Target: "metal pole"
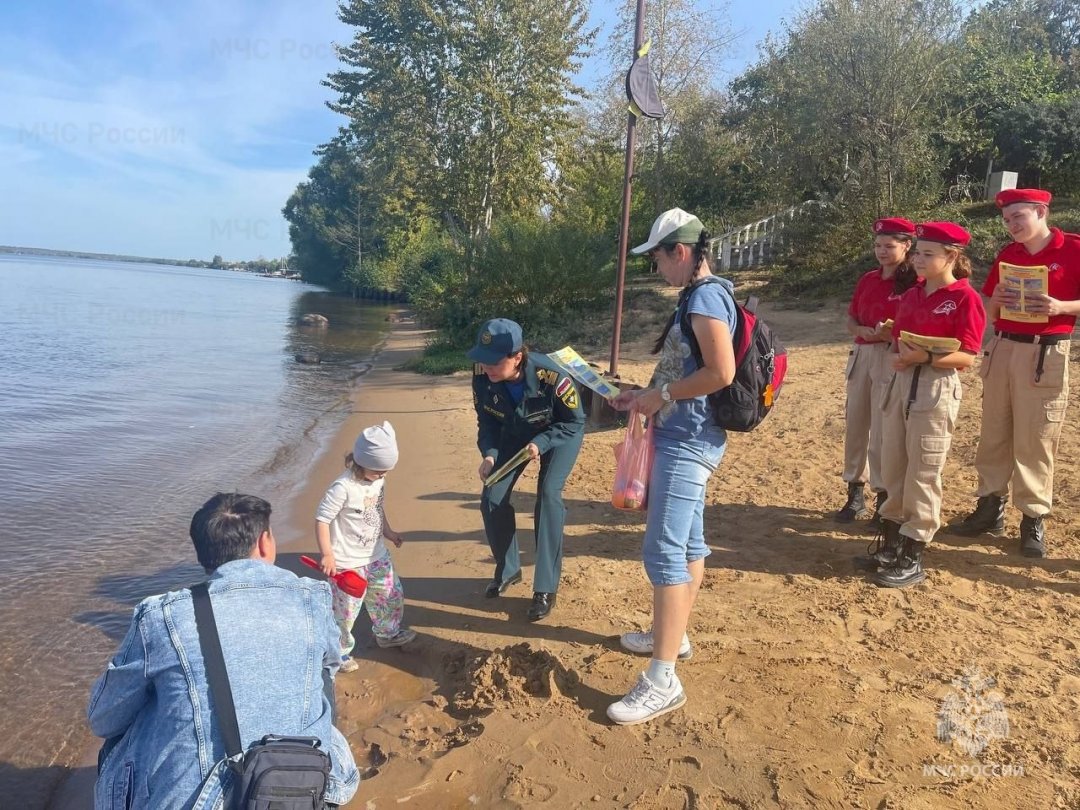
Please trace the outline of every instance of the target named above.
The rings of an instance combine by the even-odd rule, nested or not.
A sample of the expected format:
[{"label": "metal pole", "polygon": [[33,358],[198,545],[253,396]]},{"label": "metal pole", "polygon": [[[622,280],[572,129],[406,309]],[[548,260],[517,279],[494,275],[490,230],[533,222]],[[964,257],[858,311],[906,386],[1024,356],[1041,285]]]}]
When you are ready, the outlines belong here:
[{"label": "metal pole", "polygon": [[[635,145],[636,145],[636,116],[632,113],[628,113],[621,225],[618,249],[616,295],[609,373],[613,376],[617,375],[621,336],[622,314],[628,246]],[[632,60],[636,57],[643,43],[644,19],[644,0],[637,0],[635,33]]]}]

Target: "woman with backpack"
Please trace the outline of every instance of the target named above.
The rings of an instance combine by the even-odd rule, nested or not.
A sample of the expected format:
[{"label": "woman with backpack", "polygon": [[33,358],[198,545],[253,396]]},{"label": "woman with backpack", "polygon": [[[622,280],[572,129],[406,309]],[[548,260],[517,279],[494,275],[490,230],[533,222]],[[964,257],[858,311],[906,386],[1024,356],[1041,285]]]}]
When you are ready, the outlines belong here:
[{"label": "woman with backpack", "polygon": [[962,386],[958,372],[971,367],[981,347],[986,318],[981,298],[968,282],[970,262],[964,251],[971,238],[967,231],[953,222],[928,222],[917,225],[913,264],[923,280],[903,294],[895,315],[892,362],[895,373],[886,388],[883,403],[882,476],[888,496],[881,508],[881,532],[869,556],[856,560],[859,566],[873,570],[872,581],[880,587],[904,588],[921,582],[927,577],[921,563],[924,550],[941,525],[942,470],[950,447],[962,396]]},{"label": "woman with backpack", "polygon": [[[653,420],[654,459],[649,481],[647,522],[643,545],[644,566],[653,588],[653,621],[650,630],[621,635],[621,646],[631,652],[652,656],[648,667],[627,695],[607,708],[607,714],[616,724],[627,725],[644,722],[681,707],[687,701],[675,669],[676,661],[690,658],[693,652],[685,629],[704,575],[704,558],[711,553],[704,539],[703,514],[707,481],[725,453],[726,432],[716,424],[707,395],[731,384],[737,370],[732,340],[738,318],[731,282],[712,276],[708,251],[708,234],[698,218],[678,208],[663,213],[653,224],[647,241],[632,250],[635,255],[648,254],[654,268],[670,285],[682,288],[679,304],[653,349],[660,357],[648,389],[623,392],[615,401],[616,408],[634,408]],[[682,327],[688,321],[701,353],[700,368]]]},{"label": "woman with backpack", "polygon": [[869,516],[870,511],[865,502],[864,484],[868,481],[876,497],[872,523],[876,528],[886,492],[881,480],[880,458],[881,436],[881,394],[893,371],[889,357],[892,333],[890,322],[895,316],[900,297],[917,282],[917,276],[909,256],[915,233],[915,223],[904,218],[886,218],[875,221],[873,248],[879,267],[866,273],[859,279],[849,306],[846,326],[854,341],[846,367],[845,435],[843,480],[847,485],[847,501],[835,514],[836,521],[844,523]]}]

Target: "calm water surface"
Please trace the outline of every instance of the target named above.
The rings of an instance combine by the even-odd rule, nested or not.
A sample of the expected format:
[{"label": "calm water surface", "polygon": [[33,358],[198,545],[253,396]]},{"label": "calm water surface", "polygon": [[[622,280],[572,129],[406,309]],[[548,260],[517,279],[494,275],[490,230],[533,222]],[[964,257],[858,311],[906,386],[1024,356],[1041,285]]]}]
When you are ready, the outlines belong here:
[{"label": "calm water surface", "polygon": [[[385,334],[386,307],[362,306],[301,283],[224,271],[109,262],[0,256],[0,694],[0,806],[43,807],[62,766],[77,758],[88,739],[83,719],[89,687],[125,633],[133,606],[144,596],[189,584],[201,577],[186,532],[191,515],[214,491],[238,489],[268,497],[280,516],[320,448],[350,408],[350,392]],[[325,314],[332,322],[328,330],[300,329],[296,318],[309,311]],[[300,365],[293,356],[309,350],[321,353],[322,365]]]}]

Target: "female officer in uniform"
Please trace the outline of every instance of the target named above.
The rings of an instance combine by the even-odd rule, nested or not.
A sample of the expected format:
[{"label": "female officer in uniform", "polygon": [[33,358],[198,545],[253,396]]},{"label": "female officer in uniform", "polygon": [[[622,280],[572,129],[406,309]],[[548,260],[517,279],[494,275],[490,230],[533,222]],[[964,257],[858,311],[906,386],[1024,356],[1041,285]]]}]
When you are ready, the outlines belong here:
[{"label": "female officer in uniform", "polygon": [[[924,281],[907,291],[899,303],[893,329],[895,353],[892,360],[895,373],[885,392],[882,452],[882,476],[888,496],[881,509],[881,532],[875,552],[860,561],[864,567],[876,568],[872,580],[881,587],[909,587],[926,579],[922,564],[923,551],[941,525],[941,477],[963,394],[958,371],[970,367],[980,349],[986,319],[981,299],[969,283],[970,263],[963,251],[971,235],[953,222],[929,222],[918,225],[912,263]],[[903,331],[922,336],[958,339],[959,350],[933,353],[900,340]]]},{"label": "female officer in uniform", "polygon": [[874,516],[876,522],[886,495],[880,472],[881,412],[879,405],[883,388],[892,374],[891,364],[887,366],[892,333],[890,327],[881,328],[884,322],[894,319],[900,296],[916,283],[917,277],[908,255],[914,238],[915,224],[904,218],[884,218],[874,223],[874,251],[879,267],[864,274],[858,281],[848,311],[847,328],[855,341],[846,369],[845,439],[843,480],[847,483],[847,502],[834,516],[838,522],[849,522],[869,514],[865,503],[864,484],[868,479],[876,497]]},{"label": "female officer in uniform", "polygon": [[[950,527],[952,533],[973,537],[984,532],[1003,535],[1005,503],[1011,482],[1013,503],[1021,511],[1020,536],[1023,556],[1045,557],[1046,547],[1043,520],[1052,507],[1054,461],[1068,402],[1070,339],[1080,307],[1080,237],[1048,226],[1049,192],[1038,189],[1013,189],[1001,191],[995,199],[1013,242],[1000,251],[982,290],[989,298],[995,333],[978,370],[983,381],[981,432],[975,462],[979,480],[977,506],[970,515]],[[1048,292],[1027,297],[1025,309],[1037,319],[1015,320],[1017,297],[1011,285],[1000,283],[1002,262],[1023,267],[1046,267]]]},{"label": "female officer in uniform", "polygon": [[[478,446],[483,460],[477,472],[483,482],[495,469],[526,446],[532,460],[541,460],[534,517],[536,552],[533,599],[528,614],[530,622],[545,618],[554,607],[561,573],[563,532],[566,510],[561,497],[565,482],[576,461],[583,440],[585,415],[575,383],[544,356],[532,356],[523,344],[521,327],[515,321],[499,318],[485,322],[468,357],[475,362],[473,394],[478,423]],[[482,491],[481,509],[487,538],[496,563],[494,577],[484,595],[493,599],[522,579],[514,510],[509,498],[525,464]]]}]

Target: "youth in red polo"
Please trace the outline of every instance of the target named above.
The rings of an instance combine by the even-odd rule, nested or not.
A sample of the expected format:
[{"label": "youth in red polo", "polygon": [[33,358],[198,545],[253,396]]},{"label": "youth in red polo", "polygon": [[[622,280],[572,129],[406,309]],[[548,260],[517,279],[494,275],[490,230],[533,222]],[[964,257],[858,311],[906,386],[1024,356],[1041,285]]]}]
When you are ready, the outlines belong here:
[{"label": "youth in red polo", "polygon": [[[901,296],[895,293],[896,282],[895,278],[884,278],[880,267],[866,273],[859,279],[847,313],[861,325],[874,326],[887,320],[894,319]],[[881,342],[857,336],[854,343],[863,345],[874,342]]]},{"label": "youth in red polo", "polygon": [[960,340],[962,350],[976,355],[980,352],[986,319],[985,312],[979,295],[970,285],[967,278],[961,278],[927,296],[925,292],[925,282],[921,282],[906,292],[899,302],[893,330],[894,339],[899,340],[900,332],[905,331],[929,337],[952,337]]},{"label": "youth in red polo", "polygon": [[[1000,251],[982,289],[984,295],[991,297],[1000,279],[999,265],[1003,262],[1020,266],[1046,266],[1048,270],[1048,294],[1050,298],[1070,302],[1080,299],[1080,236],[1066,233],[1055,227],[1050,227],[1051,238],[1047,246],[1035,254],[1031,254],[1023,244],[1013,241]],[[1069,314],[1050,315],[1047,323],[1033,323],[1013,321],[999,316],[994,322],[995,329],[1009,333],[1046,335],[1072,333],[1077,315]]]}]

